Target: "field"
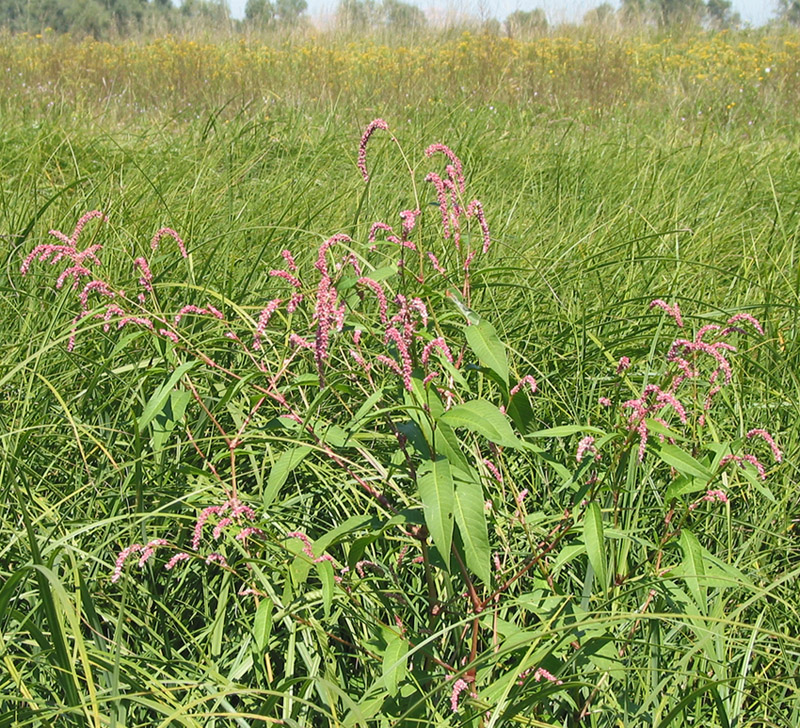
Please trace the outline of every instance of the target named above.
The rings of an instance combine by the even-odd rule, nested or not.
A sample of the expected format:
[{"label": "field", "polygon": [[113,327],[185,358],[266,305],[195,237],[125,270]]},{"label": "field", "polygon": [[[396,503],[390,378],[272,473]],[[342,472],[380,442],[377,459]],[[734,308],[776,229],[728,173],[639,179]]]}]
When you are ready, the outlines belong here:
[{"label": "field", "polygon": [[794,728],[800,724],[800,491],[797,484],[800,449],[800,154],[800,34],[765,30],[672,37],[575,30],[525,41],[460,30],[402,38],[171,38],[103,43],[52,36],[0,36],[0,239],[5,263],[0,308],[5,340],[0,367],[0,726],[515,726]]}]

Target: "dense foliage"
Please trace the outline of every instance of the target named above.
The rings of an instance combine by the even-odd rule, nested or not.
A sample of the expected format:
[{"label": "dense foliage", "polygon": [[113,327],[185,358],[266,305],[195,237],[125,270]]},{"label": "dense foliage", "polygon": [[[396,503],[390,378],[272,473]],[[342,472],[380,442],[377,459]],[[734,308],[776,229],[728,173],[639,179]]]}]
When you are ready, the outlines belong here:
[{"label": "dense foliage", "polygon": [[[422,49],[322,47],[292,57],[289,49],[182,42],[65,45],[59,40],[5,39],[0,221],[6,265],[0,312],[8,338],[0,362],[0,725],[297,725],[796,726],[800,717],[797,632],[798,518],[798,204],[793,37],[699,37],[684,41],[550,39],[531,44],[466,37]],[[438,72],[398,86],[402,68],[435,67]]]}]

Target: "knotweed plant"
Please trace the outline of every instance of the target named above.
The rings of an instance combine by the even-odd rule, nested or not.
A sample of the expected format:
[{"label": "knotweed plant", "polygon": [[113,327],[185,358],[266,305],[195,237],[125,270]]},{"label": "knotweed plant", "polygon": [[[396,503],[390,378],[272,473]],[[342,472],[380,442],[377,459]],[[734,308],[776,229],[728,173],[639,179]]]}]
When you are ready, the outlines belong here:
[{"label": "knotweed plant", "polygon": [[[53,267],[56,289],[68,289],[76,307],[65,345],[75,356],[96,337],[138,332],[172,373],[138,416],[137,427],[145,433],[168,409],[184,444],[183,457],[206,484],[179,515],[150,518],[137,538],[119,523],[118,551],[108,554],[108,589],[153,588],[219,599],[221,625],[245,614],[240,647],[250,655],[235,678],[238,711],[296,725],[398,725],[506,725],[508,720],[540,725],[618,711],[613,694],[633,667],[648,663],[660,613],[669,613],[684,656],[683,673],[652,667],[654,684],[714,684],[716,698],[733,716],[743,703],[729,685],[724,628],[709,636],[709,626],[724,616],[733,624],[745,615],[725,613],[732,590],[748,590],[748,577],[713,555],[696,533],[707,519],[723,524],[749,489],[768,494],[769,472],[781,462],[780,446],[761,421],[736,432],[725,412],[726,390],[736,377],[736,351],[765,335],[761,323],[744,311],[694,325],[675,302],[653,299],[650,313],[678,331],[655,360],[637,361],[618,351],[591,421],[542,428],[537,414],[542,378],[518,362],[492,321],[473,310],[473,278],[492,261],[491,216],[469,195],[465,168],[452,148],[437,142],[423,151],[424,183],[412,205],[373,222],[364,241],[339,232],[321,241],[310,261],[302,250],[284,250],[267,274],[271,295],[254,308],[214,292],[174,303],[162,272],[170,255],[192,258],[191,246],[173,228],[159,228],[124,282],[104,275],[102,228],[84,245],[88,227],[111,224],[99,210],[84,214],[70,236],[55,230],[23,259],[23,276],[43,262]],[[388,123],[376,118],[361,137],[357,167],[368,184],[370,138],[390,134]],[[181,653],[204,639],[235,639],[212,625],[192,623]],[[281,657],[302,632],[304,665]],[[626,707],[634,715],[650,715],[652,704]],[[352,509],[345,519],[333,505],[343,501]],[[303,508],[280,505],[294,496]]]}]

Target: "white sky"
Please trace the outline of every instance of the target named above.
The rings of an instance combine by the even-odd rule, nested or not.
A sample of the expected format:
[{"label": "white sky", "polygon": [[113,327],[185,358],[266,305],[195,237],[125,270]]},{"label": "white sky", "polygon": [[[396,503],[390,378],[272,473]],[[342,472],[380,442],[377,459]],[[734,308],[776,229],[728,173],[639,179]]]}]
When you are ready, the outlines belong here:
[{"label": "white sky", "polygon": [[[600,4],[604,0],[466,0],[459,2],[452,0],[408,0],[419,6],[431,15],[456,12],[465,12],[474,16],[496,17],[501,20],[515,10],[530,10],[538,7],[544,9],[551,23],[580,20],[586,11]],[[732,0],[733,9],[739,13],[744,21],[753,25],[763,24],[774,15],[777,0]],[[339,0],[307,0],[310,16],[323,19],[332,15]],[[246,0],[228,0],[233,16],[239,18],[243,17]],[[618,1],[611,0],[612,4],[619,5]]]}]

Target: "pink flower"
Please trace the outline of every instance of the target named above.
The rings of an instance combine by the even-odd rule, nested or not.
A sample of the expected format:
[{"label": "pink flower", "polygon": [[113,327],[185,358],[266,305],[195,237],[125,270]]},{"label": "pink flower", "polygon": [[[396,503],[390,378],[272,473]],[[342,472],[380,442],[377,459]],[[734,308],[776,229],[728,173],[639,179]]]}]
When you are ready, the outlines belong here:
[{"label": "pink flower", "polygon": [[601,406],[608,407],[612,406],[612,402],[611,401],[608,397],[602,396],[598,398],[598,402]]},{"label": "pink flower", "polygon": [[750,439],[756,436],[759,436],[765,440],[771,449],[773,454],[774,460],[779,463],[782,462],[782,454],[775,441],[768,431],[757,428],[747,432],[746,437]]},{"label": "pink flower", "polygon": [[177,344],[179,341],[178,335],[171,331],[163,328],[158,330],[158,333],[168,339]]},{"label": "pink flower", "polygon": [[451,238],[450,216],[447,195],[447,190],[444,181],[435,173],[431,172],[425,177],[425,181],[432,183],[435,188],[441,216],[442,220],[443,235],[445,239]]},{"label": "pink flower", "polygon": [[284,270],[279,270],[273,269],[268,272],[268,275],[272,277],[278,277],[283,279],[290,283],[294,287],[298,289],[302,287],[300,280],[290,273]]},{"label": "pink flower", "polygon": [[[153,277],[147,261],[144,257],[139,257],[134,260],[134,268],[139,267],[141,270],[141,276],[139,280],[139,285],[143,287],[147,293],[153,294],[152,281]],[[143,292],[139,294],[139,301],[143,304],[145,300],[145,293]]]},{"label": "pink flower", "polygon": [[357,167],[360,171],[365,182],[368,182],[370,178],[366,166],[366,153],[367,145],[372,134],[378,129],[389,131],[388,124],[382,119],[378,118],[369,123],[362,136],[359,147]]},{"label": "pink flower", "polygon": [[88,304],[88,298],[91,291],[110,298],[114,298],[115,294],[105,282],[101,280],[93,280],[86,284],[79,296],[79,300],[83,311],[87,311],[89,307]]},{"label": "pink flower", "polygon": [[616,371],[617,374],[620,374],[625,371],[630,367],[631,363],[629,357],[624,356],[619,359]]},{"label": "pink flower", "polygon": [[594,444],[595,440],[593,436],[586,436],[579,442],[576,454],[576,461],[581,463],[586,454],[594,454],[596,459],[599,459],[599,454]]},{"label": "pink flower", "polygon": [[535,379],[532,375],[526,375],[520,379],[518,383],[511,389],[510,396],[515,396],[524,386],[528,386],[532,394],[536,393],[537,389],[537,383]]},{"label": "pink flower", "polygon": [[172,557],[165,565],[165,570],[172,570],[179,562],[190,559],[190,554],[183,552],[179,552]]},{"label": "pink flower", "polygon": [[295,272],[299,269],[292,254],[288,249],[286,249],[281,251],[281,254],[284,259],[285,260],[290,271]]},{"label": "pink flower", "polygon": [[732,325],[740,321],[744,321],[751,324],[756,331],[761,335],[764,336],[764,331],[759,321],[751,315],[747,313],[740,313],[733,316],[727,321],[728,325]]},{"label": "pink flower", "polygon": [[490,234],[482,206],[479,200],[473,200],[468,206],[466,211],[467,217],[475,216],[477,219],[482,232],[483,242],[482,253],[485,254],[488,252],[491,242]]},{"label": "pink flower", "polygon": [[385,333],[385,342],[394,341],[397,347],[402,363],[402,369],[401,374],[406,390],[412,391],[412,360],[406,342],[398,330],[391,326]]},{"label": "pink flower", "polygon": [[656,299],[650,302],[650,308],[657,307],[661,308],[674,319],[679,328],[683,328],[683,322],[678,304],[676,303],[672,306],[671,306],[661,299]]},{"label": "pink flower", "polygon": [[153,554],[154,554],[157,547],[168,545],[168,542],[164,539],[157,538],[152,540],[145,545],[141,551],[140,558],[137,565],[142,569]]},{"label": "pink flower", "polygon": [[151,241],[151,248],[153,251],[157,250],[161,239],[166,236],[172,237],[177,243],[180,251],[183,258],[187,258],[188,254],[186,250],[185,243],[175,230],[164,226],[155,233]]},{"label": "pink flower", "polygon": [[61,273],[56,282],[55,287],[58,291],[62,288],[65,281],[69,278],[73,279],[72,289],[75,290],[78,286],[82,277],[92,277],[92,273],[82,265],[78,264],[67,268]]},{"label": "pink flower", "polygon": [[402,240],[407,241],[415,226],[417,219],[421,213],[421,209],[416,209],[414,210],[405,210],[400,212],[399,215],[402,221]]},{"label": "pink flower", "polygon": [[386,297],[382,287],[380,283],[367,277],[362,277],[357,280],[357,284],[363,285],[372,290],[378,300],[379,308],[380,321],[385,324],[388,322],[387,309],[388,311],[388,305]]},{"label": "pink flower", "polygon": [[449,147],[440,143],[433,143],[425,151],[425,156],[430,157],[437,153],[441,153],[445,155],[451,163],[452,167],[451,177],[453,182],[458,185],[459,190],[463,194],[465,186],[465,182],[463,172],[463,166],[461,161]]},{"label": "pink flower", "polygon": [[483,459],[482,462],[490,472],[498,483],[503,483],[503,477],[501,473],[495,464],[491,461],[487,459]]},{"label": "pink flower", "polygon": [[443,337],[437,337],[424,346],[421,356],[421,361],[423,365],[427,365],[430,355],[434,349],[440,350],[449,363],[452,365],[454,360],[451,352]]},{"label": "pink flower", "polygon": [[265,333],[268,324],[272,316],[282,301],[276,298],[268,302],[265,308],[260,312],[254,336],[252,347],[255,351],[261,348],[261,341]]},{"label": "pink flower", "polygon": [[126,559],[132,554],[140,551],[145,547],[141,544],[136,543],[121,550],[115,562],[115,567],[111,579],[111,583],[118,581],[122,574],[122,573]]},{"label": "pink flower", "polygon": [[468,683],[464,679],[460,678],[455,681],[452,689],[450,701],[451,703],[451,709],[454,713],[458,712],[459,706],[459,695],[468,687]]},{"label": "pink flower", "polygon": [[435,270],[442,275],[446,275],[446,271],[440,263],[438,259],[432,252],[428,252],[427,254]]}]

